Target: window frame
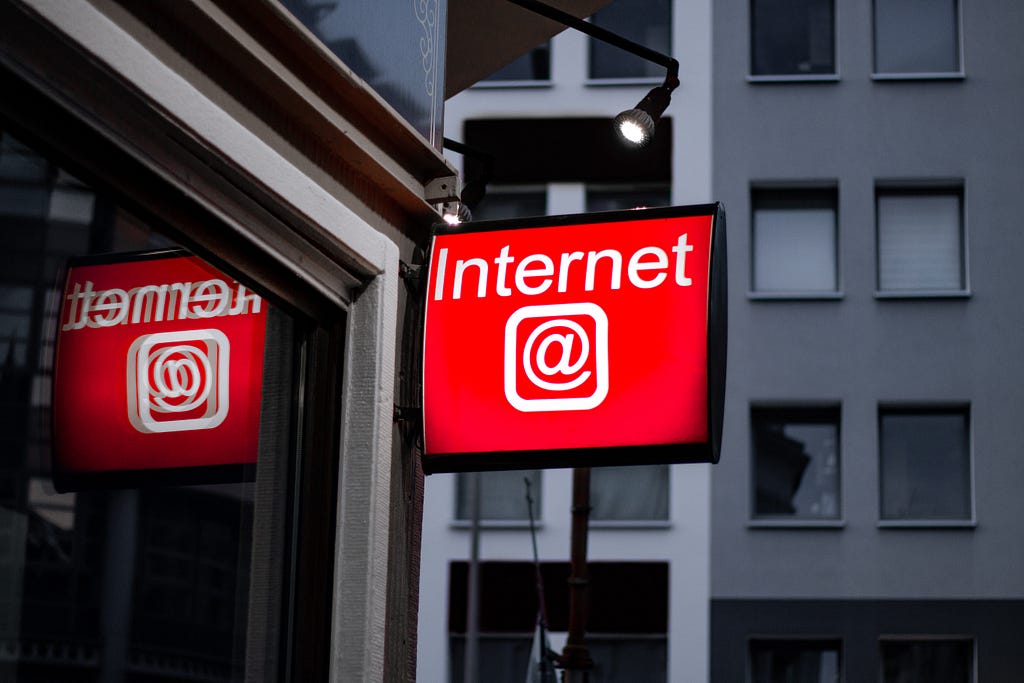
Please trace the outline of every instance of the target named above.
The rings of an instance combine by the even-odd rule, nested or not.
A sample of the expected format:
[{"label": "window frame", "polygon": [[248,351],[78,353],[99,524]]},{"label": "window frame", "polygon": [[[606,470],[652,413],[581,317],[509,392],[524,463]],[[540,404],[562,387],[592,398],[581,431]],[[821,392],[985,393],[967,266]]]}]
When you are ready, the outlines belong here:
[{"label": "window frame", "polygon": [[[976,463],[974,444],[974,412],[969,401],[922,401],[920,402],[880,402],[877,409],[876,426],[877,457],[876,462],[878,475],[877,479],[878,517],[877,527],[881,529],[971,529],[977,528]],[[951,414],[958,413],[963,415],[966,425],[966,454],[969,460],[968,467],[968,504],[969,512],[968,517],[961,519],[946,519],[912,518],[902,519],[886,518],[882,516],[883,496],[883,468],[882,419],[884,414],[915,415]]]},{"label": "window frame", "polygon": [[955,30],[956,34],[955,41],[957,55],[958,69],[953,71],[894,72],[883,72],[878,70],[877,58],[878,54],[878,24],[877,7],[879,0],[872,0],[871,19],[872,43],[872,52],[871,79],[875,81],[940,80],[962,80],[966,79],[965,56],[965,48],[963,26],[964,17],[962,0],[951,0],[955,3],[954,14],[956,23]]},{"label": "window frame", "polygon": [[[846,527],[843,488],[844,476],[843,437],[842,420],[843,416],[842,401],[817,401],[795,402],[760,401],[751,402],[748,410],[749,446],[748,506],[747,527],[753,529],[842,529]],[[837,475],[838,480],[836,489],[838,511],[835,518],[811,518],[760,516],[756,512],[757,479],[756,460],[757,454],[754,436],[754,415],[759,412],[768,415],[794,415],[801,414],[808,417],[800,420],[787,420],[795,423],[818,424],[834,424],[829,420],[833,417],[836,430],[838,460]]]},{"label": "window frame", "polygon": [[841,3],[831,0],[833,11],[832,31],[833,35],[833,60],[834,66],[833,73],[811,74],[754,74],[754,4],[759,0],[749,0],[747,4],[748,16],[747,26],[748,34],[748,56],[745,80],[751,84],[795,83],[820,84],[836,83],[841,80],[840,55],[840,19]]},{"label": "window frame", "polygon": [[[875,182],[874,191],[875,288],[874,297],[880,300],[921,299],[966,299],[972,296],[970,272],[970,243],[968,219],[968,194],[965,180],[961,178],[943,178],[939,179],[880,179]],[[957,289],[935,289],[901,290],[883,289],[881,285],[881,233],[882,229],[880,217],[879,199],[885,195],[909,197],[955,195],[959,198],[961,288]]]},{"label": "window frame", "polygon": [[[833,300],[840,300],[844,298],[842,259],[841,254],[842,235],[840,222],[840,197],[838,180],[832,179],[807,181],[756,181],[751,183],[749,193],[749,249],[747,298],[754,301]],[[771,194],[773,199],[789,197],[796,199],[802,195],[807,197],[831,195],[833,200],[834,222],[834,254],[835,290],[797,290],[781,291],[761,290],[755,289],[756,232],[757,224],[756,220],[757,204],[756,198],[758,194]]]}]

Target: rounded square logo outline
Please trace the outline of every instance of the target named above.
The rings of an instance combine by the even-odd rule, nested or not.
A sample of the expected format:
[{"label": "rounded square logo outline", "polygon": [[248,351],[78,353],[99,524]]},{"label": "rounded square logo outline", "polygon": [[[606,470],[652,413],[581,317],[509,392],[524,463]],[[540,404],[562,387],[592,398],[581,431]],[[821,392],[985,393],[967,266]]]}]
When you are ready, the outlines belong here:
[{"label": "rounded square logo outline", "polygon": [[[212,429],[223,423],[229,409],[229,373],[230,345],[227,336],[217,328],[147,334],[139,337],[130,345],[127,361],[128,418],[134,428],[141,433],[161,433]],[[216,384],[210,389],[214,397],[207,403],[214,403],[215,408],[212,414],[209,408],[203,417],[160,421],[153,419],[150,407],[150,395],[148,381],[150,350],[156,345],[171,342],[204,342],[213,355],[212,362],[215,368],[208,378]]]},{"label": "rounded square logo outline", "polygon": [[[601,307],[591,302],[576,303],[525,306],[513,312],[506,323],[504,357],[504,389],[506,400],[517,410],[524,412],[549,412],[590,410],[601,404],[607,396],[609,389],[608,338],[608,317]],[[520,322],[530,318],[551,318],[571,315],[584,315],[593,319],[595,324],[593,351],[595,358],[595,376],[596,386],[593,394],[584,397],[527,399],[519,395],[517,384],[519,357],[517,343],[517,333]]]}]

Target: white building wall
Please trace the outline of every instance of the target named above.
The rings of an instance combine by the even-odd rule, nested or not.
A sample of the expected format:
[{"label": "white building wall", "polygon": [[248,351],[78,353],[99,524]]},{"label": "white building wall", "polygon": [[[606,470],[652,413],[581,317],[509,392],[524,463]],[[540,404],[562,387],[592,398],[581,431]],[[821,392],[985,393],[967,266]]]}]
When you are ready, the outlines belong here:
[{"label": "white building wall", "polygon": [[[708,681],[710,568],[710,465],[676,465],[671,467],[669,523],[662,526],[618,526],[614,528],[590,528],[588,559],[595,561],[663,561],[669,563],[668,681],[683,683]],[[587,36],[569,29],[552,39],[550,87],[473,88],[446,102],[445,136],[461,141],[464,121],[468,119],[528,117],[611,117],[638,102],[653,84],[617,85],[587,85]],[[672,201],[675,205],[711,202],[711,0],[676,0],[673,9],[673,55],[680,63],[680,84],[665,115],[673,117]],[[440,474],[427,477],[424,502],[418,643],[418,679],[423,682],[442,683],[449,680],[448,643],[448,568],[450,561],[467,561],[470,553],[470,530],[454,526],[456,475]],[[546,470],[543,475],[537,544],[541,561],[568,561],[570,540],[571,470]],[[530,561],[533,553],[526,525],[516,528],[482,528],[479,559]],[[549,188],[549,213],[571,213],[583,211],[583,186],[565,182]],[[552,646],[560,651],[564,634],[552,634]],[[461,159],[452,154],[452,162],[459,166]]]}]

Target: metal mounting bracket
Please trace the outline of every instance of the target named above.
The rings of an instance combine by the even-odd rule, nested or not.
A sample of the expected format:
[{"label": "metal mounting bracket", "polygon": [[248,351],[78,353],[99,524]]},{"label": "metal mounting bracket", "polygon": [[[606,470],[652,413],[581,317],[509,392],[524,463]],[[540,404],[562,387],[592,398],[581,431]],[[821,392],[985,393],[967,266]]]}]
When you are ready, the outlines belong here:
[{"label": "metal mounting bracket", "polygon": [[459,178],[456,174],[451,176],[444,176],[432,179],[427,182],[424,187],[425,199],[428,203],[434,204],[451,202],[460,200],[460,187]]}]

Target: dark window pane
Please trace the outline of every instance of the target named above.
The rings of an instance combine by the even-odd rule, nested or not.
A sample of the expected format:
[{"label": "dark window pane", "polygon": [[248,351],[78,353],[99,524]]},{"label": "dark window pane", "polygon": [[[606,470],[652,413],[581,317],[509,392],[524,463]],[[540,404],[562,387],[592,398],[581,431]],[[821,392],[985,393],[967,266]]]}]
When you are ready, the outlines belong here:
[{"label": "dark window pane", "polygon": [[776,641],[754,640],[751,644],[751,675],[753,683],[837,683],[841,682],[840,657],[841,643],[834,641]]},{"label": "dark window pane", "polygon": [[45,158],[37,154],[8,133],[0,133],[0,178],[5,181],[36,182],[45,182],[50,175],[50,164]]},{"label": "dark window pane", "polygon": [[754,516],[759,517],[802,519],[838,519],[840,512],[839,409],[752,409],[752,429],[754,458],[753,467],[755,486]]},{"label": "dark window pane", "polygon": [[534,49],[511,62],[483,80],[487,82],[517,81],[543,81],[550,80],[550,41]]},{"label": "dark window pane", "polygon": [[892,640],[881,642],[883,666],[883,683],[914,683],[925,680],[929,683],[973,683],[973,643],[968,640]]},{"label": "dark window pane", "polygon": [[958,12],[956,0],[874,0],[875,41],[875,72],[880,73],[954,73],[960,71]]},{"label": "dark window pane", "polygon": [[[637,681],[656,683],[667,680],[668,564],[659,562],[592,562],[588,563],[590,615],[586,637],[595,665],[589,679],[595,683],[633,683]],[[481,681],[520,683],[526,679],[526,669],[538,611],[537,568],[532,562],[485,561],[480,563],[479,625]],[[449,576],[449,659],[453,682],[461,683],[465,643],[468,575],[468,562],[452,562]],[[569,606],[569,563],[543,562],[540,570],[551,631],[567,631]]]},{"label": "dark window pane", "polygon": [[586,212],[594,212],[640,208],[669,206],[671,202],[670,197],[670,189],[666,186],[639,188],[626,186],[614,187],[587,187],[586,194]]},{"label": "dark window pane", "polygon": [[[667,0],[617,0],[599,11],[590,19],[594,24],[607,29],[636,43],[666,55],[671,55],[671,3]],[[601,41],[590,39],[590,78],[597,79],[624,78],[664,78],[665,68]]]},{"label": "dark window pane", "polygon": [[751,70],[753,75],[807,75],[835,73],[834,38],[834,10],[832,0],[752,0],[751,9],[752,61]]},{"label": "dark window pane", "polygon": [[521,191],[497,189],[489,189],[477,207],[473,209],[473,220],[489,220],[546,215],[546,191],[542,189],[526,189]]},{"label": "dark window pane", "polygon": [[667,640],[663,637],[604,637],[588,634],[587,644],[594,666],[589,675],[589,682],[594,683],[661,683],[667,681]]},{"label": "dark window pane", "polygon": [[969,419],[967,410],[926,411],[884,410],[880,413],[881,485],[881,517],[886,520],[969,520],[971,516],[971,468],[969,446]]}]

